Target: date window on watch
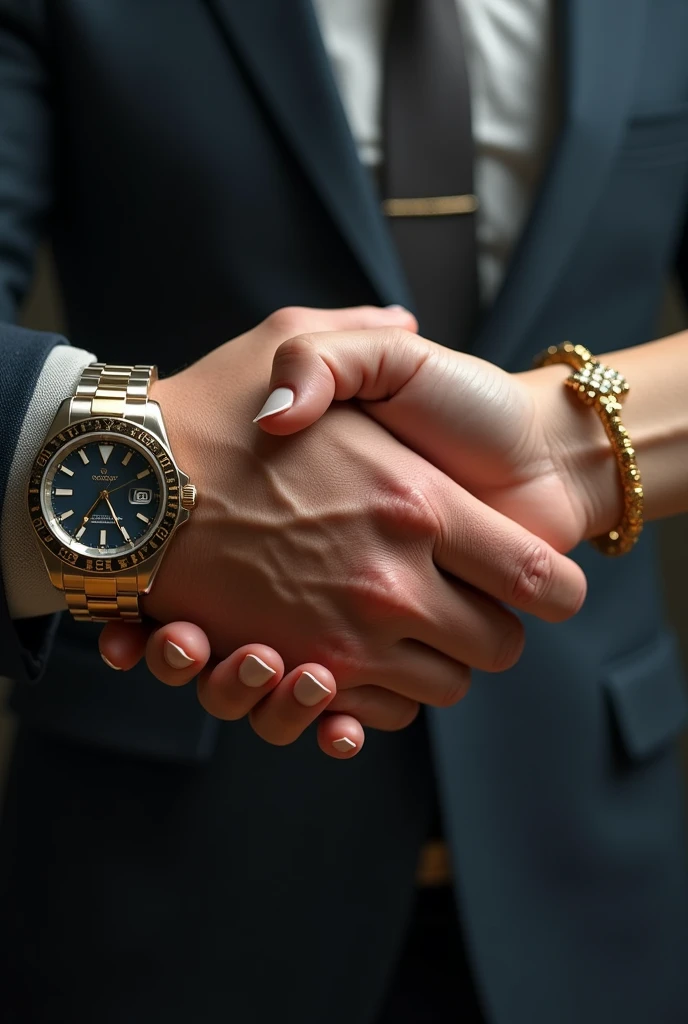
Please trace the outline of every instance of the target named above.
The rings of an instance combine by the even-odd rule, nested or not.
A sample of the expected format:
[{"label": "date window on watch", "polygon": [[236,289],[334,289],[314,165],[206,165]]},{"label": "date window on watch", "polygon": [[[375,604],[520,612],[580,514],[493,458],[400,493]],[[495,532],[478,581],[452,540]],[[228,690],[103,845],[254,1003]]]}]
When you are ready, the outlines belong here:
[{"label": "date window on watch", "polygon": [[153,496],[153,492],[151,488],[132,487],[129,492],[129,503],[133,505],[148,505],[152,500]]}]

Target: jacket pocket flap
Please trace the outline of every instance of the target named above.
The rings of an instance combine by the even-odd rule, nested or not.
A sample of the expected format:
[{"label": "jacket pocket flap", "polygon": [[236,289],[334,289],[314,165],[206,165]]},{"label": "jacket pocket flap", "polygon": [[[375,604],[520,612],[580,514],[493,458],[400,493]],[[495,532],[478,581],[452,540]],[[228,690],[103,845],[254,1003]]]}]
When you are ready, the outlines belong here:
[{"label": "jacket pocket flap", "polygon": [[680,655],[675,637],[669,633],[663,633],[655,641],[633,652],[609,666],[603,679],[603,686],[609,698],[622,741],[629,756],[634,759],[643,759],[653,754],[680,732],[688,717],[688,695],[686,691]]}]

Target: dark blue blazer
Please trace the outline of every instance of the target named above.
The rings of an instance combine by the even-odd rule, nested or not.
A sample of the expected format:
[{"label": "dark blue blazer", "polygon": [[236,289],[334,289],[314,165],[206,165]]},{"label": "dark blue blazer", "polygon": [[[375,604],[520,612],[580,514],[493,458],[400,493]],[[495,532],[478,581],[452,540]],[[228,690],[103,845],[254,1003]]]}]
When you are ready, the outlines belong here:
[{"label": "dark blue blazer", "polygon": [[[103,0],[0,0],[0,414],[0,488],[35,378],[54,339],[11,326],[30,279],[34,251],[41,234],[51,234],[66,309],[69,339],[112,361],[158,362],[169,373],[284,305],[413,304],[369,180],[358,161],[312,12],[306,0],[152,0],[137,4]],[[476,675],[471,693],[460,707],[429,713],[432,756],[453,847],[466,939],[490,1019],[498,1024],[679,1024],[688,1020],[688,895],[682,801],[673,742],[684,722],[686,701],[676,647],[663,611],[653,531],[649,528],[634,553],[609,562],[586,546],[575,553],[589,578],[589,599],[575,620],[557,627],[529,620],[527,650],[517,668],[499,678]],[[674,266],[688,283],[685,231],[688,194],[688,3],[683,0],[560,0],[559,17],[561,129],[530,219],[503,285],[472,350],[512,370],[524,369],[543,346],[569,337],[601,352],[646,341],[655,331],[662,289]],[[368,939],[386,950],[399,923],[427,820],[429,778],[414,770],[411,739],[372,735],[364,756],[349,765],[326,764],[308,741],[273,752],[233,725],[240,782],[227,796],[245,845],[262,871],[259,895],[238,888],[232,952],[238,991],[251,972],[240,936],[258,907],[268,921],[298,920],[314,893],[298,836],[331,835],[347,823],[333,873],[366,897]],[[82,742],[163,760],[201,761],[211,755],[219,726],[199,709],[192,689],[168,690],[140,671],[114,676],[97,659],[94,630],[64,621],[48,661],[45,622],[14,628],[3,605],[0,615],[0,670],[19,679],[14,706],[28,724]],[[370,964],[343,916],[338,926],[347,943],[352,1020],[378,986],[389,956]],[[337,970],[325,944],[308,952],[318,999]],[[253,995],[258,1015],[275,1007],[268,987]],[[304,1002],[300,1020],[320,1024],[318,1005]]]}]

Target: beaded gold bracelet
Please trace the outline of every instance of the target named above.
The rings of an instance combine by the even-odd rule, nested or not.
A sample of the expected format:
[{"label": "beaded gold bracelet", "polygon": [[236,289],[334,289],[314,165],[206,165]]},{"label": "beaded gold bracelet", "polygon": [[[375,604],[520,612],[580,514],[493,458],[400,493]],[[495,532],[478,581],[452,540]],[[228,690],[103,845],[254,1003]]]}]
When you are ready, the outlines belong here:
[{"label": "beaded gold bracelet", "polygon": [[594,408],[599,414],[619,467],[624,499],[624,511],[620,523],[607,533],[590,540],[593,546],[606,556],[620,556],[630,551],[637,541],[643,528],[643,509],[644,497],[640,473],[635,460],[635,451],[627,431],[620,419],[622,403],[629,392],[628,382],[621,374],[597,361],[586,347],[567,342],[557,346],[551,346],[535,360],[535,366],[543,366],[558,363],[568,364],[574,371],[565,381],[566,386],[572,389],[583,403]]}]

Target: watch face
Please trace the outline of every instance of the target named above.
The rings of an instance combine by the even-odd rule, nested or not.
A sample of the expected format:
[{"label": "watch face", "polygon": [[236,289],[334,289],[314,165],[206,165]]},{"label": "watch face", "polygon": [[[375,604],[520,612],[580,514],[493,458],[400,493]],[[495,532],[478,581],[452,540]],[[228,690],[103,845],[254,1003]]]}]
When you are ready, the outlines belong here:
[{"label": "watch face", "polygon": [[[165,540],[174,526],[179,509],[178,479],[170,458],[154,436],[129,421],[91,420],[72,425],[47,443],[34,468],[29,493],[29,502],[34,526],[40,537],[62,560],[89,571],[116,571],[127,568],[153,554]],[[84,429],[84,425],[108,427],[116,429]]]}]

